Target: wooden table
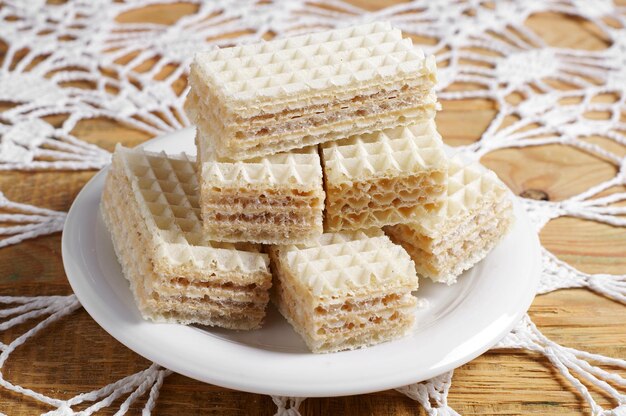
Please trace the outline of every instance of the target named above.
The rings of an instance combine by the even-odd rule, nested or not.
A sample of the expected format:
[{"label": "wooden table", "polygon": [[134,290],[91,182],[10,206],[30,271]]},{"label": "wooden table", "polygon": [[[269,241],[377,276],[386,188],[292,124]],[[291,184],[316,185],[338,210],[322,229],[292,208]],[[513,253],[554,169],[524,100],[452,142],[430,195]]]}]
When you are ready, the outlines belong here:
[{"label": "wooden table", "polygon": [[[103,330],[82,309],[52,326],[13,354],[3,370],[8,380],[55,397],[66,398],[97,388],[147,367],[149,363],[116,341]],[[450,397],[450,405],[463,415],[487,415],[548,414],[576,415],[589,414],[589,410],[570,385],[565,382],[542,357],[530,353],[493,350],[455,371]],[[626,310],[624,306],[584,290],[565,290],[537,297],[530,310],[531,317],[548,337],[565,345],[615,357],[626,357]],[[530,189],[544,191],[551,200],[560,200],[614,175],[614,167],[579,151],[557,145],[526,149],[497,151],[485,157],[483,163],[495,170],[517,195]],[[551,252],[585,272],[625,273],[626,267],[626,230],[570,218],[560,218],[549,223],[541,233],[541,240]],[[60,233],[0,249],[0,293],[4,295],[47,295],[72,293],[62,267]],[[155,414],[166,415],[193,414],[272,415],[276,408],[269,397],[239,392],[201,383],[179,375],[173,375],[165,380]],[[60,210],[68,210],[75,196],[94,172],[39,172],[33,173],[1,172],[0,189],[12,200]],[[424,413],[415,402],[393,390],[370,395],[306,400],[301,407],[302,415],[415,415]],[[443,102],[443,110],[437,117],[438,127],[447,142],[454,144],[470,142],[477,139],[495,113],[494,104],[488,100]],[[592,49],[603,48],[607,45],[591,25],[561,15],[537,14],[527,24],[552,45]],[[72,134],[109,150],[118,142],[133,146],[151,137],[124,127],[105,118],[79,122]],[[124,15],[121,20],[170,22],[194,10],[190,5],[157,6]],[[13,416],[38,414],[49,409],[34,402],[0,389],[0,411]],[[24,326],[0,334],[0,341],[7,342],[23,332]],[[45,119],[57,126],[65,118],[58,116]],[[380,0],[366,7],[378,7],[389,2]],[[604,397],[596,396],[602,406],[610,405]],[[611,144],[614,151],[626,153],[626,149]]]}]

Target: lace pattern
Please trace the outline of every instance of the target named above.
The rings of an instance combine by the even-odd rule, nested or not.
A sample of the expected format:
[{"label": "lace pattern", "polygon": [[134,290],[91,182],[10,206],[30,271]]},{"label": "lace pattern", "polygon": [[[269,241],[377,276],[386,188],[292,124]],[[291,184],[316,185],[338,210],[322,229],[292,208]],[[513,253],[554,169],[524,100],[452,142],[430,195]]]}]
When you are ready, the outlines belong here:
[{"label": "lace pattern", "polygon": [[[12,104],[0,114],[0,170],[78,170],[102,168],[110,161],[110,153],[71,134],[79,121],[103,116],[155,136],[190,124],[182,110],[186,71],[193,52],[211,47],[258,41],[269,35],[282,36],[385,19],[409,34],[436,40],[433,45],[421,45],[430,53],[436,53],[439,66],[439,97],[446,100],[481,98],[494,101],[498,112],[479,140],[460,149],[477,160],[494,150],[555,144],[575,148],[616,166],[615,176],[579,194],[558,202],[520,198],[538,230],[554,218],[571,216],[621,227],[626,227],[626,192],[606,192],[626,183],[626,157],[587,140],[592,135],[626,146],[626,8],[607,0],[587,2],[581,0],[515,1],[448,0],[439,2],[415,0],[371,12],[338,0],[276,0],[260,3],[255,0],[190,1],[198,10],[169,25],[150,23],[124,23],[115,19],[126,12],[149,5],[177,3],[173,0],[142,0],[133,2],[74,0],[56,5],[40,0],[9,0],[0,5],[0,41],[8,46],[0,68],[0,101]],[[527,316],[495,348],[524,349],[543,354],[599,415],[626,414],[625,379],[591,363],[625,369],[626,362],[561,346],[543,336]],[[79,413],[89,415],[125,396],[117,414],[124,414],[132,403],[145,396],[144,414],[150,414],[168,370],[153,366],[93,392],[85,393],[68,400],[55,399],[11,383],[0,374],[0,386],[52,406],[51,415],[76,415],[72,407],[85,402],[94,403]],[[0,370],[13,351],[51,323],[66,316],[81,307],[74,295],[43,297],[0,297],[0,331],[38,319],[38,323],[10,343],[0,345]],[[604,50],[593,51],[552,47],[523,23],[535,13],[550,11],[576,16],[594,24],[611,45]],[[62,229],[65,213],[10,201],[0,193],[0,248]],[[588,274],[577,270],[543,249],[543,276],[538,294],[569,287],[585,287],[626,305],[626,275]],[[446,403],[452,377],[452,371],[431,380],[397,389],[421,404],[429,415],[457,415]],[[302,398],[273,397],[279,415],[297,415]],[[601,409],[582,381],[598,386],[617,406],[612,409]],[[63,123],[55,127],[41,119],[50,115],[65,115]],[[595,111],[609,115],[600,120],[589,115]],[[236,39],[219,36],[230,33],[241,33]]]}]

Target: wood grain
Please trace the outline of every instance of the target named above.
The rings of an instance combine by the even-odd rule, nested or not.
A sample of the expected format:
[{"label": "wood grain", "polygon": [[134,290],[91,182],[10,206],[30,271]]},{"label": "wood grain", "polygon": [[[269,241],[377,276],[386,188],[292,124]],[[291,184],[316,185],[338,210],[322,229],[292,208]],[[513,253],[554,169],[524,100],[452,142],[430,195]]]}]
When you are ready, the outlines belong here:
[{"label": "wood grain", "polygon": [[[5,366],[5,379],[53,396],[66,398],[102,386],[146,367],[149,363],[117,342],[99,327],[82,309],[55,324],[15,352]],[[543,357],[521,352],[492,351],[456,370],[449,403],[463,415],[582,415],[590,413],[574,390],[559,377]],[[529,314],[544,333],[562,344],[616,357],[626,357],[626,309],[621,305],[584,290],[566,290],[536,297]],[[544,192],[550,200],[562,200],[614,175],[614,166],[578,151],[560,145],[534,148],[500,150],[486,156],[482,162],[496,171],[516,194],[530,190]],[[626,272],[626,230],[570,218],[561,218],[549,223],[541,233],[542,243],[560,258],[586,272],[622,273]],[[0,293],[4,295],[71,294],[61,262],[60,234],[38,238],[0,250]],[[200,383],[179,375],[166,378],[156,410],[159,415],[197,414],[244,415],[272,415],[276,408],[269,397],[234,391]],[[67,210],[78,192],[94,172],[40,172],[32,173],[2,172],[0,176],[0,188],[10,199],[59,210]],[[394,391],[350,397],[307,399],[301,407],[302,415],[424,415],[416,403]],[[438,127],[449,144],[470,143],[480,136],[496,112],[493,102],[486,100],[443,102],[443,110],[437,117]],[[552,13],[533,15],[526,24],[551,45],[587,49],[606,48],[606,41],[591,23]],[[116,142],[135,145],[151,137],[106,119],[96,119],[79,123],[72,133],[111,151]],[[117,19],[124,22],[144,21],[170,23],[195,10],[195,5],[156,5],[126,13]],[[12,415],[31,415],[50,410],[32,401],[0,389],[0,411]],[[10,342],[33,323],[0,333],[0,342]],[[360,0],[359,4],[372,10],[390,3],[382,0],[371,2]],[[606,398],[595,394],[601,405],[608,405]],[[139,414],[139,405],[133,407],[131,414]],[[48,121],[56,124],[63,120],[57,117]],[[108,408],[101,414],[113,414]],[[626,149],[612,149],[625,153]]]}]

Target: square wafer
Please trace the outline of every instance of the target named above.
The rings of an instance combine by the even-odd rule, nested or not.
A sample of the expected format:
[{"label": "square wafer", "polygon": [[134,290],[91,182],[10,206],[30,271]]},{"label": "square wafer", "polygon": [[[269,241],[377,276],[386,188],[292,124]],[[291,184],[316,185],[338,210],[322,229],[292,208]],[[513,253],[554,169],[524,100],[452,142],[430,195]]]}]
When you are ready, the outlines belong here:
[{"label": "square wafer", "polygon": [[418,281],[413,263],[402,247],[394,244],[379,229],[346,233],[325,233],[312,245],[271,246],[269,251],[275,278],[273,299],[282,314],[302,337],[313,352],[322,353],[365,347],[404,336],[412,328],[417,299],[410,293],[418,288]]},{"label": "square wafer", "polygon": [[399,127],[351,137],[322,145],[322,156],[325,179],[326,199],[325,231],[332,231],[362,229],[416,221],[422,216],[439,210],[445,198],[447,178],[447,162],[441,138],[437,132],[434,120],[427,120],[407,127]]},{"label": "square wafer", "polygon": [[414,48],[410,39],[402,37],[401,31],[381,22],[253,44],[213,50],[195,55],[189,78],[191,89],[185,104],[186,111],[205,139],[215,141],[216,152],[221,157],[243,160],[338,139],[353,134],[359,134],[392,127],[411,124],[411,120],[433,118],[437,105],[434,89],[436,68],[435,59]]},{"label": "square wafer", "polygon": [[235,329],[251,329],[259,327],[265,315],[271,281],[268,256],[260,251],[260,247],[248,244],[238,245],[211,242],[204,237],[201,228],[197,177],[195,162],[184,156],[166,156],[137,149],[131,150],[118,145],[106,181],[101,203],[101,210],[105,222],[112,235],[113,245],[125,276],[129,282],[138,307],[144,318],[160,322],[193,323]]},{"label": "square wafer", "polygon": [[320,159],[316,146],[244,161],[234,161],[217,157],[214,151],[197,134],[196,141],[199,155],[198,160],[200,167],[200,201],[204,230],[209,238],[217,241],[232,242],[245,241],[269,244],[286,244],[313,241],[323,233],[323,224],[324,194]]},{"label": "square wafer", "polygon": [[453,284],[461,273],[470,268],[485,257],[509,230],[514,220],[511,199],[508,191],[493,172],[488,170],[477,163],[467,163],[457,157],[450,161],[447,197],[442,212],[422,217],[419,222],[384,227],[386,232],[394,242],[402,245],[414,260],[418,274],[446,284]]}]

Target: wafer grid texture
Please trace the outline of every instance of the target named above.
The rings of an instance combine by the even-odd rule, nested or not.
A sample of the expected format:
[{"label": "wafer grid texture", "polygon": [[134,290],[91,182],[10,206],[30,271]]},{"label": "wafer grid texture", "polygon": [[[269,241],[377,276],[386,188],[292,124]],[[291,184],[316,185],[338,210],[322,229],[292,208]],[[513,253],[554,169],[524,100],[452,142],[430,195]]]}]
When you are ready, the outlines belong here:
[{"label": "wafer grid texture", "polygon": [[260,247],[250,244],[236,245],[209,241],[203,236],[199,215],[197,174],[194,161],[184,156],[176,157],[136,150],[126,149],[118,145],[106,181],[101,204],[101,210],[106,225],[111,232],[115,251],[142,315],[147,319],[161,322],[192,323],[236,329],[252,329],[260,326],[265,315],[271,281],[268,256],[260,251]]},{"label": "wafer grid texture", "polygon": [[407,127],[399,127],[362,135],[355,135],[340,141],[322,144],[322,155],[325,178],[326,200],[326,231],[354,230],[417,221],[420,217],[440,210],[446,195],[448,165],[441,138],[437,132],[434,120],[427,120]]},{"label": "wafer grid texture", "polygon": [[191,90],[184,107],[204,137],[214,140],[217,153],[222,157],[246,159],[338,139],[348,136],[411,123],[412,119],[433,117],[437,106],[434,90],[436,68],[435,59],[414,48],[410,39],[403,39],[400,31],[385,23],[368,24],[257,44],[233,47],[197,54],[192,64],[189,79]]},{"label": "wafer grid texture", "polygon": [[269,251],[275,278],[273,293],[278,309],[305,341],[308,347],[315,353],[327,353],[364,347],[402,337],[413,327],[417,298],[410,293],[418,289],[418,282],[413,262],[403,248],[394,244],[379,229],[347,233],[324,233],[314,245],[271,246]]},{"label": "wafer grid texture", "polygon": [[462,272],[469,269],[485,257],[511,228],[514,218],[510,194],[494,173],[476,163],[469,164],[458,158],[454,158],[450,161],[447,197],[442,212],[422,217],[419,222],[389,226],[384,229],[394,242],[403,246],[414,260],[418,274],[446,284],[453,284]]},{"label": "wafer grid texture", "polygon": [[313,241],[323,233],[324,192],[320,159],[316,146],[245,161],[236,161],[218,158],[213,149],[196,135],[196,141],[199,152],[199,162],[201,167],[200,184],[200,201],[204,230],[207,236],[213,240],[229,242],[245,241],[268,244],[286,244]]}]

